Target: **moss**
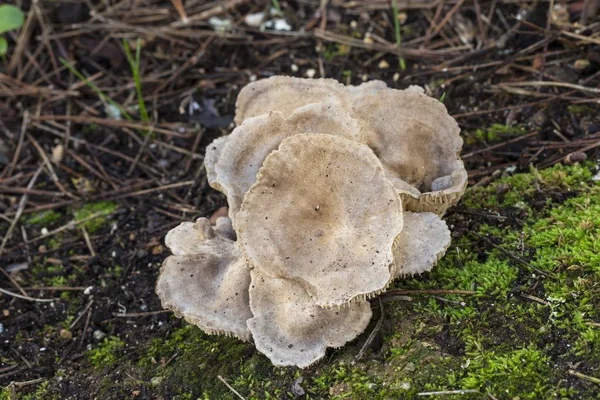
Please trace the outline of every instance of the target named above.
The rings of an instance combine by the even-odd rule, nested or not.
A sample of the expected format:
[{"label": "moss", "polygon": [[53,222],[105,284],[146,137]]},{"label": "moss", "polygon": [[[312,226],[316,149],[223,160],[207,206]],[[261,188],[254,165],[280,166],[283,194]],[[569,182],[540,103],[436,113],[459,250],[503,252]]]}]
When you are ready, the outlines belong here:
[{"label": "moss", "polygon": [[75,217],[75,221],[81,221],[93,215],[98,214],[98,216],[83,223],[82,225],[89,233],[93,233],[105,226],[108,222],[108,215],[115,211],[118,206],[117,203],[108,201],[100,201],[102,202],[90,203],[85,205],[78,209],[74,213]]},{"label": "moss", "polygon": [[472,144],[483,141],[486,142],[495,142],[501,139],[522,135],[526,133],[526,131],[524,127],[499,124],[495,123],[485,129],[477,129],[476,131],[466,134],[466,141],[468,144]]},{"label": "moss", "polygon": [[[488,187],[470,189],[462,203],[473,209],[489,208],[504,218],[497,219],[457,213],[449,215],[449,225],[455,226],[455,238],[447,254],[431,272],[394,283],[394,288],[468,290],[474,294],[423,295],[385,303],[385,319],[374,351],[368,350],[360,361],[354,359],[376,321],[373,321],[365,334],[341,349],[329,350],[325,359],[306,370],[291,368],[276,368],[250,344],[231,338],[205,335],[195,326],[185,324],[158,337],[135,352],[139,357],[122,366],[140,381],[116,382],[109,377],[103,378],[101,398],[124,398],[141,385],[145,385],[159,396],[176,399],[236,399],[218,378],[219,374],[246,399],[270,399],[293,398],[292,385],[298,381],[308,399],[419,399],[422,391],[473,390],[478,392],[461,394],[460,399],[479,399],[490,394],[498,399],[569,398],[597,398],[597,387],[568,375],[571,368],[594,377],[600,376],[600,333],[595,323],[600,322],[600,250],[600,187],[593,181],[589,165],[558,166],[545,170],[504,176]],[[109,364],[121,354],[122,346],[113,350],[103,343],[97,348],[98,360],[108,355]],[[548,272],[548,277],[535,273],[529,266]],[[499,185],[508,185],[508,191],[498,191]]]},{"label": "moss", "polygon": [[552,364],[549,358],[538,349],[531,346],[501,354],[497,354],[493,351],[482,351],[475,345],[469,354],[471,356],[466,375],[461,381],[464,389],[477,389],[484,393],[490,393],[497,397],[513,398],[517,396],[523,400],[532,399],[549,398],[553,390],[553,383]]},{"label": "moss", "polygon": [[88,358],[91,363],[92,364],[97,367],[109,367],[114,365],[118,361],[121,350],[125,347],[125,343],[118,337],[112,336],[103,339],[96,347],[91,349],[88,353]]},{"label": "moss", "polygon": [[328,61],[332,61],[335,57],[340,56],[345,56],[349,54],[351,50],[350,46],[342,44],[331,44],[326,46],[323,56]]},{"label": "moss", "polygon": [[46,227],[53,223],[57,221],[61,218],[61,214],[53,210],[49,210],[31,214],[26,220],[27,223],[31,225],[38,225]]},{"label": "moss", "polygon": [[[250,358],[253,352],[252,345],[232,338],[205,335],[197,326],[187,325],[174,331],[164,338],[158,338],[153,341],[138,364],[144,371],[144,375],[149,379],[160,377],[163,383],[160,387],[172,394],[180,394],[190,393],[196,396],[200,396],[204,393],[211,393],[210,398],[218,398],[230,394],[229,390],[217,379],[218,374],[227,378],[232,376],[237,377],[247,361],[246,369],[249,376],[264,367],[270,368],[270,364],[266,363],[263,356],[258,360]],[[168,368],[160,367],[169,361]]]},{"label": "moss", "polygon": [[559,164],[554,167],[539,171],[533,168],[527,173],[521,173],[513,175],[505,175],[493,184],[483,187],[468,188],[462,202],[467,208],[490,209],[494,210],[513,207],[518,207],[530,212],[532,203],[536,196],[541,196],[545,192],[574,193],[581,190],[589,190],[590,186],[595,185],[592,179],[592,173],[590,169],[590,164],[583,164],[572,166],[566,166]]},{"label": "moss", "polygon": [[590,112],[594,111],[593,107],[587,106],[589,105],[579,104],[572,104],[566,107],[569,113],[577,116],[580,115]]},{"label": "moss", "polygon": [[[17,397],[16,398],[20,400],[58,400],[60,396],[50,393],[48,389],[49,383],[48,381],[44,381],[38,385],[35,389],[28,388],[16,390]],[[0,400],[11,400],[13,399],[10,386],[3,388],[0,392]],[[28,393],[21,393],[26,390],[28,390]]]}]

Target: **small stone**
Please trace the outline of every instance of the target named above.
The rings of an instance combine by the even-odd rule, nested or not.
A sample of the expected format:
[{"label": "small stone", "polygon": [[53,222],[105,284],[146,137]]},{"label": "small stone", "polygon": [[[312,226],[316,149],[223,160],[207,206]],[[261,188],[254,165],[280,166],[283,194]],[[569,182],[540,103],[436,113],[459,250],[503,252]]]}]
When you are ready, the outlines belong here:
[{"label": "small stone", "polygon": [[151,378],[151,383],[153,386],[157,386],[160,385],[163,380],[163,377],[159,376],[158,376]]},{"label": "small stone", "polygon": [[385,69],[389,68],[390,64],[384,59],[383,59],[379,62],[378,67],[380,69]]},{"label": "small stone", "polygon": [[10,310],[6,309],[3,309],[2,313],[4,317],[9,317],[10,315]]},{"label": "small stone", "polygon": [[293,72],[297,72],[299,71],[299,67],[295,64],[292,64],[290,67],[291,71]]},{"label": "small stone", "polygon": [[404,24],[406,21],[408,17],[406,12],[399,12],[397,18],[398,16],[398,22],[399,20],[400,24]]},{"label": "small stone", "polygon": [[565,163],[570,165],[581,162],[587,160],[587,155],[583,152],[577,151],[567,155],[564,159]]},{"label": "small stone", "polygon": [[396,72],[397,73],[394,73],[393,77],[393,81],[395,82],[399,82],[398,81],[400,77],[400,73]]},{"label": "small stone", "polygon": [[148,251],[144,250],[145,249],[141,249],[136,252],[136,257],[139,259],[146,257],[148,255]]},{"label": "small stone", "polygon": [[498,194],[502,194],[507,193],[510,189],[510,185],[505,183],[500,183],[496,188],[497,195]]},{"label": "small stone", "polygon": [[547,112],[543,109],[542,109],[538,111],[528,120],[528,125],[532,126],[533,127],[540,127],[545,124],[548,120]]},{"label": "small stone", "polygon": [[265,13],[263,12],[257,12],[259,13],[254,13],[246,15],[244,18],[244,23],[248,26],[258,28],[263,22],[265,17]]},{"label": "small stone", "polygon": [[590,66],[590,61],[586,59],[579,59],[574,62],[574,68],[580,71],[586,69]]},{"label": "small stone", "polygon": [[163,245],[160,245],[153,247],[152,252],[153,255],[158,255],[162,254],[165,249]]},{"label": "small stone", "polygon": [[314,77],[316,74],[316,70],[314,69],[308,69],[305,74],[307,78],[314,78]]},{"label": "small stone", "polygon": [[403,371],[409,372],[413,372],[417,369],[416,368],[413,362],[408,362],[404,368]]},{"label": "small stone", "polygon": [[59,333],[59,334],[62,339],[69,340],[72,338],[72,333],[67,329],[61,329]]},{"label": "small stone", "polygon": [[86,288],[83,293],[85,295],[90,295],[93,289],[93,286],[90,286]]},{"label": "small stone", "polygon": [[99,330],[95,330],[93,333],[93,338],[98,341],[102,340],[106,335],[105,333]]},{"label": "small stone", "polygon": [[374,42],[372,38],[370,33],[366,33],[364,39],[363,38],[363,43],[368,44],[373,44]]},{"label": "small stone", "polygon": [[41,229],[41,235],[45,236],[49,234],[49,230],[45,227]]},{"label": "small stone", "polygon": [[291,386],[290,390],[294,396],[298,397],[306,395],[304,390],[300,385],[303,381],[303,377],[300,377],[295,380]]},{"label": "small stone", "polygon": [[356,20],[352,20],[350,23],[350,26],[352,29],[356,29],[358,26],[358,24]]},{"label": "small stone", "polygon": [[51,161],[54,163],[58,164],[62,161],[64,154],[64,146],[59,144],[53,148],[51,155]]}]

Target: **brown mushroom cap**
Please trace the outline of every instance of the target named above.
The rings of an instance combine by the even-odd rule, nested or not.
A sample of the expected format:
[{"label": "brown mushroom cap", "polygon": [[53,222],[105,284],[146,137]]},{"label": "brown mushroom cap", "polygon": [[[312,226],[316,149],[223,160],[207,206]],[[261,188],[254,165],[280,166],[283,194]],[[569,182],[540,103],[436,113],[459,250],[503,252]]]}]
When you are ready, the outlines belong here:
[{"label": "brown mushroom cap", "polygon": [[254,317],[248,320],[248,326],[252,334],[256,348],[268,357],[275,366],[294,366],[306,368],[324,356],[327,347],[340,347],[363,332],[371,319],[372,313],[369,303],[363,300],[353,303],[348,307],[337,309],[327,309],[319,307],[301,285],[287,279],[269,278],[255,270],[251,271],[250,304]]},{"label": "brown mushroom cap", "polygon": [[394,271],[394,277],[397,278],[408,275],[419,274],[431,270],[446,251],[451,241],[451,237],[450,232],[445,222],[437,215],[431,212],[415,213],[406,211],[404,214],[404,228],[397,240],[397,245],[394,251],[395,266]]},{"label": "brown mushroom cap", "polygon": [[308,132],[315,133],[332,133],[344,136],[354,140],[361,140],[361,128],[356,120],[351,117],[343,108],[331,104],[315,103],[299,108],[286,118],[282,113],[276,111],[246,120],[229,135],[229,140],[222,151],[222,155],[216,165],[217,182],[227,196],[229,205],[229,215],[235,224],[235,217],[241,205],[244,195],[256,180],[256,176],[265,159],[270,153],[278,148],[282,140],[295,134]]},{"label": "brown mushroom cap", "polygon": [[251,264],[259,271],[271,277],[282,277],[298,281],[314,297],[318,305],[328,307],[343,305],[356,298],[362,298],[383,291],[390,282],[394,240],[402,230],[402,204],[398,194],[390,182],[385,178],[383,168],[372,151],[364,144],[339,136],[323,134],[301,134],[285,139],[277,150],[267,157],[252,188],[246,193],[236,224],[240,245]]},{"label": "brown mushroom cap", "polygon": [[[421,93],[409,90],[404,91],[392,89],[385,89],[373,94],[368,94],[355,101],[354,109],[365,129],[367,142],[377,155],[386,169],[395,177],[414,187],[421,193],[430,193],[424,199],[418,197],[416,203],[424,203],[416,206],[408,199],[405,205],[409,210],[419,211],[424,210],[437,212],[439,208],[445,208],[456,203],[464,191],[466,184],[466,170],[458,157],[463,143],[458,125],[454,119],[450,116],[442,103]],[[440,177],[446,183],[450,182],[453,186],[445,187],[438,185]],[[405,188],[397,187],[402,193]]]},{"label": "brown mushroom cap", "polygon": [[233,335],[243,340],[249,340],[250,335],[246,322],[252,315],[249,306],[248,288],[250,283],[250,274],[247,264],[235,242],[221,236],[213,230],[207,219],[201,218],[195,223],[185,222],[167,233],[166,245],[175,253],[164,261],[156,286],[156,292],[161,300],[163,307],[171,309],[177,317],[182,317],[188,322],[196,325],[209,334]]},{"label": "brown mushroom cap", "polygon": [[332,79],[306,79],[284,76],[273,76],[273,77],[256,81],[247,85],[240,91],[236,103],[236,110],[235,123],[239,125],[248,118],[264,114],[271,111],[279,111],[286,117],[290,115],[298,108],[313,103],[327,103],[335,105],[352,112],[352,104],[350,96],[343,85]]},{"label": "brown mushroom cap", "polygon": [[225,145],[229,139],[229,135],[226,136],[218,137],[206,147],[206,151],[204,161],[204,163],[207,175],[207,179],[210,186],[217,190],[222,191],[222,189],[217,181],[217,175],[215,171],[215,166],[219,159],[222,151]]}]

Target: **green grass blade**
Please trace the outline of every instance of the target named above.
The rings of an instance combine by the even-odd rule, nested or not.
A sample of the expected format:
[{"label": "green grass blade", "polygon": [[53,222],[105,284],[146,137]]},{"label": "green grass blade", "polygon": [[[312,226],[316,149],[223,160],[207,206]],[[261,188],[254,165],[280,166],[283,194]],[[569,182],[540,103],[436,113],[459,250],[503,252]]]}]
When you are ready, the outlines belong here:
[{"label": "green grass blade", "polygon": [[[392,4],[394,23],[395,28],[396,44],[399,48],[402,42],[400,26],[399,17],[399,12],[397,2],[397,0],[392,0]],[[399,56],[399,64],[402,71],[406,70],[406,64],[404,58],[401,56]]]},{"label": "green grass blade", "polygon": [[129,113],[119,104],[112,99],[107,95],[92,82],[88,80],[88,78],[80,72],[70,63],[66,59],[60,58],[60,62],[72,73],[81,81],[87,85],[90,89],[94,91],[99,98],[104,102],[116,107],[127,120],[133,121],[133,119]]},{"label": "green grass blade", "polygon": [[130,66],[132,73],[135,85],[139,108],[142,121],[146,122],[150,121],[145,104],[141,88],[140,69],[141,41],[138,37],[136,44],[136,52],[135,59],[133,58],[130,47],[128,43],[124,38],[123,45],[125,50],[126,56]]}]

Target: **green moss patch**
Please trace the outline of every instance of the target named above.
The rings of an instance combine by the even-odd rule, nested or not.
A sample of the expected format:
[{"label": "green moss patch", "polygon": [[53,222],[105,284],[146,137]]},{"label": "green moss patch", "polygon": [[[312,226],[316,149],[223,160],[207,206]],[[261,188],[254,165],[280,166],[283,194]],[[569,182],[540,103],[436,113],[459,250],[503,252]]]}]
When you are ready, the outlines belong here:
[{"label": "green moss patch", "polygon": [[88,358],[91,363],[92,364],[97,367],[109,367],[115,365],[119,360],[121,350],[125,347],[125,343],[119,338],[114,336],[105,338],[95,347],[88,352]]},{"label": "green moss patch", "polygon": [[61,218],[61,214],[56,211],[52,210],[44,211],[32,214],[26,218],[26,223],[33,225],[37,225],[45,227],[57,221]]},{"label": "green moss patch", "polygon": [[473,132],[466,132],[466,144],[472,144],[480,142],[496,142],[502,139],[519,136],[525,134],[526,132],[525,128],[518,126],[505,125],[496,123],[485,129],[478,129]]},{"label": "green moss patch", "polygon": [[75,221],[78,222],[94,216],[96,217],[86,221],[81,224],[89,233],[93,233],[104,227],[109,222],[108,215],[114,212],[118,207],[117,203],[108,201],[99,202],[87,204],[74,211]]},{"label": "green moss patch", "polygon": [[[126,396],[141,385],[163,397],[177,399],[236,399],[235,395],[220,381],[219,375],[246,399],[420,399],[423,392],[465,391],[460,399],[496,398],[500,399],[597,398],[600,387],[570,374],[569,369],[593,377],[600,377],[600,244],[600,190],[588,165],[558,166],[545,170],[503,177],[489,186],[470,189],[458,209],[448,214],[448,225],[453,227],[455,238],[446,255],[431,272],[394,283],[392,288],[413,292],[406,297],[386,298],[384,322],[372,349],[367,350],[361,360],[354,359],[380,314],[375,307],[374,319],[364,335],[341,349],[331,350],[323,360],[307,369],[276,368],[250,344],[231,338],[205,335],[196,327],[182,323],[181,327],[163,334],[136,350],[138,358],[122,366],[138,379],[121,381],[118,385],[106,377],[106,392]],[[108,339],[88,354],[93,364],[114,364],[123,350],[123,343],[115,338]],[[472,293],[418,294],[429,289],[460,290]],[[444,395],[424,398],[455,398]]]}]

